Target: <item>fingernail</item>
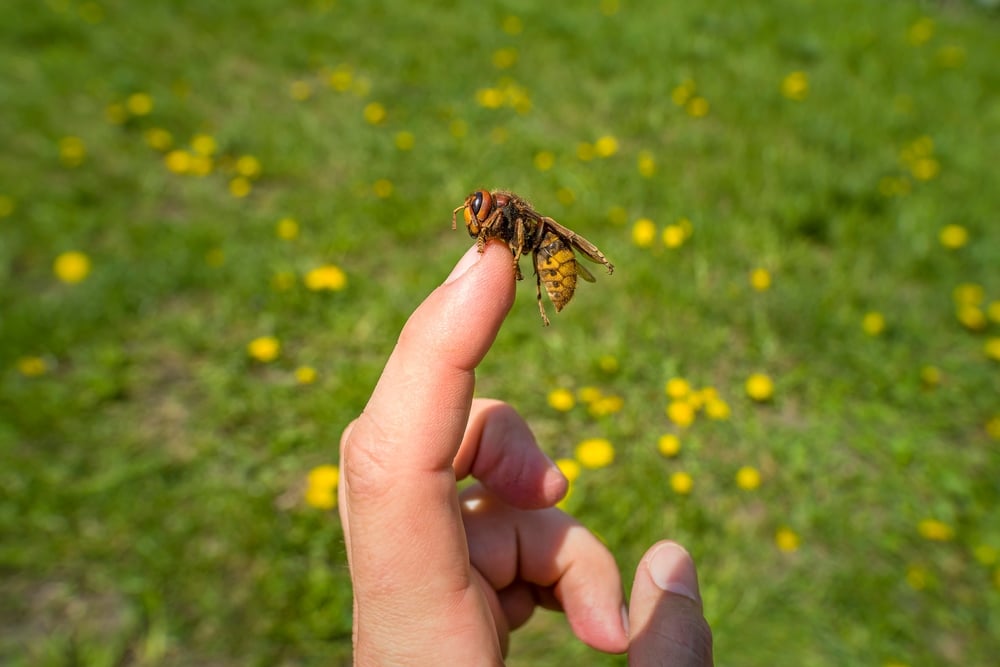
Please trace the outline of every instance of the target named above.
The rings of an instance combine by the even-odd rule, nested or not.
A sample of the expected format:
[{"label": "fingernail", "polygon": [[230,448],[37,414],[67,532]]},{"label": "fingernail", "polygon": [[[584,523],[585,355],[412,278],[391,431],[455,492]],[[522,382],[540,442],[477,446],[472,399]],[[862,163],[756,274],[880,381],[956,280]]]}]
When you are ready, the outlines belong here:
[{"label": "fingernail", "polygon": [[473,245],[462,257],[453,269],[443,284],[447,285],[460,277],[479,260],[481,253],[479,253],[477,245]]},{"label": "fingernail", "polygon": [[658,588],[667,592],[683,596],[695,601],[700,601],[696,572],[693,561],[687,551],[679,545],[669,542],[661,545],[650,557],[647,563],[648,570],[653,581]]}]

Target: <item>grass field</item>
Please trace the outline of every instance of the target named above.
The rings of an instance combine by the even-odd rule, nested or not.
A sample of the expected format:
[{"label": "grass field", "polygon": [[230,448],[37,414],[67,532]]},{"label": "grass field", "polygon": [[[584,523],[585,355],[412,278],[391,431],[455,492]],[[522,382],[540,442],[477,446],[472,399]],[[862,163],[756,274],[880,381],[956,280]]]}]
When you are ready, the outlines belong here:
[{"label": "grass field", "polygon": [[[697,558],[719,666],[991,665],[1000,653],[1000,96],[1000,16],[993,2],[781,0],[759,3],[604,0],[571,3],[373,2],[342,0],[142,3],[14,0],[0,6],[0,595],[0,661],[13,665],[320,665],[350,661],[350,591],[339,521],[320,467],[336,463],[339,431],[362,408],[406,316],[447,274],[472,240],[450,227],[450,211],[478,186],[511,188],[600,246],[617,268],[580,287],[572,304],[541,328],[530,276],[479,375],[478,394],[506,399],[525,415],[546,451],[581,468],[565,507],[605,539],[629,578],[645,546],[666,535],[684,542]],[[513,641],[511,665],[625,664],[575,643],[560,616],[541,612]]]}]

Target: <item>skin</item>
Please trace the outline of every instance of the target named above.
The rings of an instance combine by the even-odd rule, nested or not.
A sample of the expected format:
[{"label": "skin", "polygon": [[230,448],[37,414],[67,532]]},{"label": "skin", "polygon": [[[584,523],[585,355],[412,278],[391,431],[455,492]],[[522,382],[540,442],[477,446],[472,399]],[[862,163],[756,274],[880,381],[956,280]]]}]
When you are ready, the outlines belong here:
[{"label": "skin", "polygon": [[[711,666],[711,633],[703,616],[693,561],[679,545],[666,541],[654,544],[638,564],[629,607],[625,605],[617,563],[604,545],[575,519],[553,507],[567,490],[567,480],[539,448],[527,424],[511,406],[499,401],[473,398],[475,368],[487,352],[514,300],[514,277],[508,248],[492,241],[481,254],[471,247],[447,279],[410,317],[363,413],[346,428],[341,440],[340,507],[354,592],[354,658],[357,665],[502,665],[511,632],[526,622],[537,606],[564,611],[577,638],[600,651],[629,653],[630,665]],[[477,481],[459,493],[455,481],[470,476]]]}]

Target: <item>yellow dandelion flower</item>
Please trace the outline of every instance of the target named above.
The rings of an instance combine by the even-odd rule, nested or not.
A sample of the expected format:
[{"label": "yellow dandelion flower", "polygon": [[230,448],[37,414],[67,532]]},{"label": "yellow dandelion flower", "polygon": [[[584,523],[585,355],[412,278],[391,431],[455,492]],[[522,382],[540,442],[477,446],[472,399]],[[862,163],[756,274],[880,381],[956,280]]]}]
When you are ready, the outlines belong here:
[{"label": "yellow dandelion flower", "polygon": [[305,275],[304,280],[305,286],[312,291],[339,291],[345,289],[347,285],[347,276],[344,271],[335,265],[324,265],[311,270]]},{"label": "yellow dandelion flower", "polygon": [[[988,319],[995,323],[1000,323],[1000,300],[993,300],[987,307],[986,311]],[[1,211],[0,213],[0,217],[4,217]]]},{"label": "yellow dandelion flower", "polygon": [[652,246],[656,236],[656,227],[654,222],[647,218],[639,218],[634,224],[632,230],[632,239],[634,244],[641,248],[647,248]]},{"label": "yellow dandelion flower", "polygon": [[386,120],[387,112],[384,106],[378,102],[370,102],[363,108],[363,116],[365,121],[372,125],[377,125],[381,124]]},{"label": "yellow dandelion flower", "polygon": [[986,315],[981,309],[975,306],[967,305],[959,305],[956,310],[956,316],[960,323],[966,328],[972,331],[981,331],[987,328],[988,322]]},{"label": "yellow dandelion flower", "polygon": [[533,160],[535,168],[541,171],[548,171],[555,165],[555,156],[551,151],[543,150],[536,153]]},{"label": "yellow dandelion flower", "polygon": [[307,478],[308,485],[313,486],[331,488],[338,487],[340,474],[339,469],[336,465],[331,465],[327,464],[318,466],[309,471]]},{"label": "yellow dandelion flower", "polygon": [[683,378],[679,377],[673,377],[668,380],[665,385],[665,392],[668,397],[677,400],[687,397],[691,392],[691,387],[689,382]]},{"label": "yellow dandelion flower", "polygon": [[923,590],[928,586],[930,578],[929,574],[925,567],[918,565],[909,565],[905,575],[906,583],[913,589],[918,591]]},{"label": "yellow dandelion flower", "polygon": [[952,293],[953,301],[957,304],[977,306],[981,305],[984,300],[984,290],[981,285],[973,283],[962,283],[955,288]]},{"label": "yellow dandelion flower", "polygon": [[798,534],[790,528],[786,527],[780,527],[775,534],[775,544],[779,550],[788,553],[793,552],[798,550],[800,546],[800,538]]},{"label": "yellow dandelion flower", "polygon": [[83,140],[75,136],[67,136],[60,139],[58,146],[60,160],[64,166],[71,167],[76,167],[83,163],[86,156],[86,148]]},{"label": "yellow dandelion flower", "polygon": [[339,65],[330,73],[327,79],[328,85],[337,92],[346,92],[353,86],[353,73],[351,68],[346,65]]},{"label": "yellow dandelion flower", "polygon": [[264,363],[268,363],[274,361],[280,355],[280,343],[278,339],[272,336],[263,336],[250,341],[247,346],[247,352],[250,357],[257,361]]},{"label": "yellow dandelion flower", "polygon": [[1000,440],[1000,415],[996,415],[987,421],[985,425],[985,431],[990,438],[994,440]]},{"label": "yellow dandelion flower", "polygon": [[624,402],[623,397],[612,395],[603,396],[597,400],[592,402],[588,406],[588,413],[593,417],[598,418],[619,412],[624,407]]},{"label": "yellow dandelion flower", "polygon": [[261,174],[262,168],[259,159],[252,155],[243,155],[236,159],[235,168],[236,172],[240,175],[249,178],[256,178]]},{"label": "yellow dandelion flower", "polygon": [[147,130],[144,134],[144,138],[147,144],[153,149],[161,151],[167,150],[173,143],[173,137],[170,132],[162,128],[155,127]]},{"label": "yellow dandelion flower", "polygon": [[788,74],[781,82],[781,94],[788,99],[795,101],[802,101],[808,96],[809,84],[807,73],[800,71],[795,71]]},{"label": "yellow dandelion flower", "polygon": [[988,358],[994,361],[1000,361],[1000,336],[991,337],[986,340],[984,344],[984,352]]},{"label": "yellow dandelion flower", "polygon": [[298,221],[296,219],[289,217],[284,217],[277,222],[275,231],[277,236],[284,240],[292,240],[298,237],[300,229]]},{"label": "yellow dandelion flower", "polygon": [[593,160],[596,156],[596,150],[593,144],[589,142],[581,142],[577,144],[576,152],[577,158],[581,161],[587,162]]},{"label": "yellow dandelion flower", "polygon": [[920,373],[921,382],[926,388],[931,389],[937,387],[942,382],[942,373],[938,367],[931,365],[922,366]]},{"label": "yellow dandelion flower", "polygon": [[685,110],[690,117],[697,118],[701,118],[708,115],[710,108],[708,100],[700,96],[694,96],[685,103]]},{"label": "yellow dandelion flower", "polygon": [[598,366],[603,372],[611,374],[615,373],[619,370],[620,366],[619,362],[616,356],[608,354],[601,356],[598,360]]},{"label": "yellow dandelion flower", "polygon": [[599,5],[601,13],[606,16],[611,16],[619,12],[620,8],[620,0],[601,0]]},{"label": "yellow dandelion flower", "polygon": [[192,156],[188,151],[180,149],[176,149],[167,153],[164,157],[164,162],[168,170],[177,174],[186,174],[191,170]]},{"label": "yellow dandelion flower", "polygon": [[594,145],[595,153],[602,158],[607,158],[612,156],[618,152],[619,146],[618,140],[613,135],[606,135],[597,139]]},{"label": "yellow dandelion flower", "polygon": [[289,93],[292,98],[297,101],[304,101],[308,99],[312,96],[313,92],[312,84],[307,81],[301,80],[296,80],[291,82],[289,89]]},{"label": "yellow dandelion flower", "polygon": [[604,395],[599,388],[592,386],[583,386],[577,392],[577,398],[584,403],[591,403],[599,400]]},{"label": "yellow dandelion flower", "polygon": [[886,321],[882,313],[876,311],[872,311],[865,314],[862,320],[861,327],[865,334],[874,337],[881,335],[885,331],[886,325]]},{"label": "yellow dandelion flower", "polygon": [[709,419],[717,421],[723,421],[729,419],[731,412],[729,404],[720,398],[710,398],[705,400],[705,414]]},{"label": "yellow dandelion flower", "polygon": [[509,47],[498,49],[492,53],[492,63],[495,68],[500,69],[507,69],[511,67],[517,62],[518,54],[517,50],[514,48]]},{"label": "yellow dandelion flower", "polygon": [[330,510],[337,506],[337,495],[334,489],[310,485],[306,487],[304,494],[304,501],[310,506],[322,510]]},{"label": "yellow dandelion flower", "polygon": [[754,373],[747,378],[745,385],[745,390],[748,396],[753,400],[759,402],[764,402],[769,400],[773,397],[774,389],[773,381],[768,375],[761,373]]},{"label": "yellow dandelion flower", "polygon": [[672,249],[680,247],[684,242],[686,238],[686,235],[683,227],[677,224],[672,224],[665,227],[662,234],[663,241],[665,246]]},{"label": "yellow dandelion flower", "polygon": [[58,280],[67,284],[76,284],[82,282],[89,274],[91,270],[91,259],[85,254],[78,251],[69,251],[60,254],[56,258],[53,265],[53,271]]},{"label": "yellow dandelion flower", "polygon": [[762,268],[755,268],[750,274],[750,283],[752,288],[758,292],[762,292],[767,290],[771,287],[772,279],[770,272],[766,269]]},{"label": "yellow dandelion flower", "polygon": [[316,381],[318,374],[315,368],[307,365],[297,367],[294,373],[297,383],[303,385],[311,384]]},{"label": "yellow dandelion flower", "polygon": [[226,257],[222,248],[215,247],[207,251],[204,258],[207,265],[214,267],[221,267],[225,262]]},{"label": "yellow dandelion flower", "polygon": [[675,457],[681,452],[681,440],[676,434],[663,434],[658,440],[657,446],[660,453],[662,455],[669,458]]},{"label": "yellow dandelion flower", "polygon": [[761,483],[761,476],[759,471],[753,466],[742,466],[737,472],[735,478],[736,484],[740,489],[749,491],[757,489]]},{"label": "yellow dandelion flower", "polygon": [[581,466],[576,460],[568,458],[560,458],[555,461],[556,465],[569,482],[575,481],[579,476],[581,472]]},{"label": "yellow dandelion flower", "polygon": [[657,166],[655,158],[651,152],[647,150],[641,150],[637,158],[637,169],[642,177],[649,178],[655,175]]},{"label": "yellow dandelion flower", "polygon": [[209,157],[215,154],[218,149],[218,145],[216,139],[212,136],[208,134],[196,134],[191,141],[191,147],[194,153],[204,156]]},{"label": "yellow dandelion flower", "polygon": [[936,62],[942,67],[951,69],[960,67],[965,63],[966,57],[966,52],[963,47],[956,45],[948,45],[940,48],[936,54]]},{"label": "yellow dandelion flower", "polygon": [[925,539],[932,541],[949,541],[953,539],[955,534],[954,528],[945,522],[935,519],[929,518],[925,518],[918,523],[918,533]]},{"label": "yellow dandelion flower", "polygon": [[336,491],[339,484],[339,468],[334,465],[321,465],[311,469],[307,476],[307,483],[304,498],[307,504],[319,509],[332,509],[337,503]]},{"label": "yellow dandelion flower", "polygon": [[694,422],[696,414],[695,408],[690,402],[683,400],[674,400],[669,403],[666,409],[667,416],[670,421],[680,427],[684,428],[688,427]]},{"label": "yellow dandelion flower", "polygon": [[504,17],[501,23],[501,27],[504,32],[510,35],[515,35],[520,34],[523,30],[523,22],[517,15],[509,15]]},{"label": "yellow dandelion flower", "polygon": [[957,224],[949,224],[942,228],[939,233],[939,241],[943,247],[954,250],[961,248],[967,244],[969,240],[969,234],[966,228]]},{"label": "yellow dandelion flower", "polygon": [[671,98],[674,104],[679,107],[684,107],[693,96],[695,92],[695,83],[691,80],[685,80],[671,91]]},{"label": "yellow dandelion flower", "polygon": [[909,167],[913,176],[920,181],[929,181],[936,177],[940,171],[940,163],[935,158],[927,157],[916,159]]},{"label": "yellow dandelion flower", "polygon": [[628,212],[623,206],[612,206],[607,213],[608,219],[612,224],[620,226],[626,224],[628,220]]},{"label": "yellow dandelion flower", "polygon": [[980,544],[973,549],[973,554],[978,563],[984,566],[991,566],[996,564],[1000,559],[1000,550],[989,544]]},{"label": "yellow dandelion flower", "polygon": [[402,151],[408,151],[412,150],[415,144],[415,137],[413,133],[409,131],[404,130],[399,132],[395,136],[394,141],[397,148]]},{"label": "yellow dandelion flower", "polygon": [[678,471],[671,474],[669,481],[672,490],[679,495],[689,495],[693,489],[694,483],[693,477],[689,473],[682,471]]},{"label": "yellow dandelion flower", "polygon": [[43,375],[48,371],[48,365],[44,358],[37,356],[26,356],[19,358],[16,362],[16,366],[18,371],[22,376],[31,378]]},{"label": "yellow dandelion flower", "polygon": [[237,176],[230,180],[228,188],[231,195],[236,198],[244,198],[252,191],[252,184],[250,180],[242,176]]},{"label": "yellow dandelion flower", "polygon": [[130,95],[126,98],[125,106],[129,113],[135,116],[145,116],[151,113],[154,107],[154,103],[152,98],[149,94],[142,92],[138,92]]},{"label": "yellow dandelion flower", "polygon": [[575,459],[584,467],[590,469],[596,469],[605,467],[609,465],[613,462],[615,453],[614,448],[609,440],[602,438],[593,438],[582,441],[578,444],[575,450]]},{"label": "yellow dandelion flower", "polygon": [[909,26],[907,33],[908,42],[915,46],[919,46],[929,41],[934,35],[935,24],[933,20],[927,17],[922,17]]},{"label": "yellow dandelion flower", "polygon": [[105,109],[105,118],[110,124],[117,125],[123,125],[128,119],[128,114],[124,105],[117,103],[111,103]]},{"label": "yellow dandelion flower", "polygon": [[496,109],[502,107],[505,101],[504,93],[500,89],[493,87],[479,88],[475,95],[476,103],[480,106],[490,109]]},{"label": "yellow dandelion flower", "polygon": [[461,119],[453,119],[449,125],[449,131],[452,136],[457,139],[464,138],[468,132],[468,126],[467,122]]},{"label": "yellow dandelion flower", "polygon": [[549,392],[547,398],[548,405],[554,409],[561,412],[569,412],[575,405],[575,398],[570,390],[563,388],[558,388]]},{"label": "yellow dandelion flower", "polygon": [[206,176],[212,172],[214,165],[213,158],[203,155],[195,154],[191,156],[188,173],[192,175],[201,177]]},{"label": "yellow dandelion flower", "polygon": [[7,195],[0,195],[0,219],[8,217],[13,213],[16,207],[15,199]]},{"label": "yellow dandelion flower", "polygon": [[391,196],[394,190],[394,185],[389,179],[384,178],[376,180],[372,187],[372,190],[376,197],[381,199],[385,199]]}]

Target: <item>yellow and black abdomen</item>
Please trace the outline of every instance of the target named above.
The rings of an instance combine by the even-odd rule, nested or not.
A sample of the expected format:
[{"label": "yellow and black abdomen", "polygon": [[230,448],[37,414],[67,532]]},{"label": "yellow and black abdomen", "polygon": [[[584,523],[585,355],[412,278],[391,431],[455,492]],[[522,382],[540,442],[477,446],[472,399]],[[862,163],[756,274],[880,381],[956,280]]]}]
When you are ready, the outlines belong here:
[{"label": "yellow and black abdomen", "polygon": [[561,310],[572,298],[575,292],[579,270],[577,261],[572,250],[563,239],[549,229],[535,251],[534,256],[536,271],[557,311]]}]

